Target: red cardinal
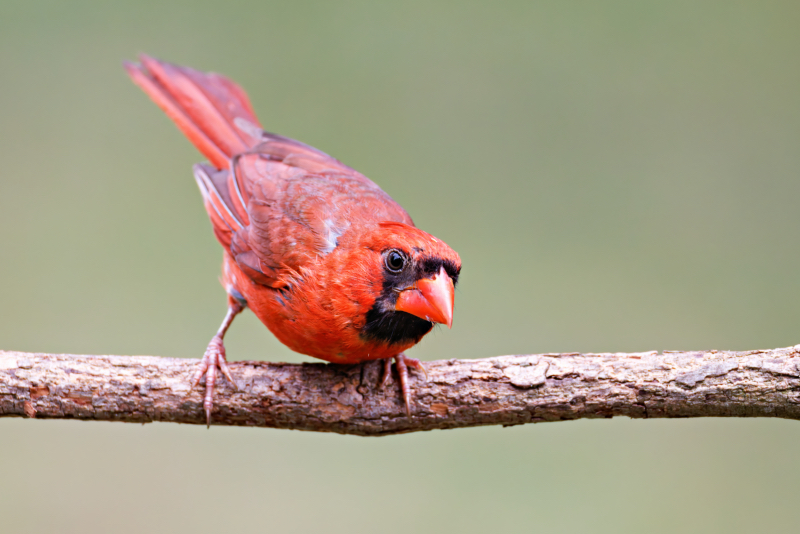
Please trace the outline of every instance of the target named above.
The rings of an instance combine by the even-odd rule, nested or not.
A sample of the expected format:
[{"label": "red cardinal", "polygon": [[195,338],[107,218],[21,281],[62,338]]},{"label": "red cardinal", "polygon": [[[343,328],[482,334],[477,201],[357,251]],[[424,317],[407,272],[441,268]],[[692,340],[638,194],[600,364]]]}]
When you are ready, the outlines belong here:
[{"label": "red cardinal", "polygon": [[223,338],[234,317],[248,306],[279,340],[295,351],[335,363],[352,363],[384,359],[384,382],[389,374],[392,357],[396,360],[406,411],[410,417],[407,366],[425,371],[420,361],[404,356],[403,351],[418,343],[436,322],[452,326],[455,287],[461,267],[459,255],[439,239],[415,227],[409,215],[371,180],[321,151],[297,141],[263,131],[242,88],[216,73],[205,73],[142,56],[140,64],[125,63],[130,77],[157,103],[210,162],[193,168],[216,237],[224,249],[222,283],[228,295],[228,311],[217,334],[213,337],[192,380],[192,388],[205,376],[204,408],[210,425],[217,369],[236,386],[226,362]]}]

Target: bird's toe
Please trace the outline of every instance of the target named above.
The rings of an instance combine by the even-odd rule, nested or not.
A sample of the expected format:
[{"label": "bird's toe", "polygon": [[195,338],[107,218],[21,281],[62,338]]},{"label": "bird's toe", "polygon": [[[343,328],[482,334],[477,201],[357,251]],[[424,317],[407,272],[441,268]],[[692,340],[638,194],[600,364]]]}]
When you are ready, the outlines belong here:
[{"label": "bird's toe", "polygon": [[229,369],[225,355],[225,349],[221,337],[215,336],[209,344],[204,354],[193,375],[190,386],[190,393],[199,383],[205,375],[205,391],[203,397],[203,406],[206,416],[206,420],[207,426],[210,426],[211,419],[214,403],[214,394],[218,373],[221,372],[233,386],[235,390],[238,390],[238,386],[234,380]]}]

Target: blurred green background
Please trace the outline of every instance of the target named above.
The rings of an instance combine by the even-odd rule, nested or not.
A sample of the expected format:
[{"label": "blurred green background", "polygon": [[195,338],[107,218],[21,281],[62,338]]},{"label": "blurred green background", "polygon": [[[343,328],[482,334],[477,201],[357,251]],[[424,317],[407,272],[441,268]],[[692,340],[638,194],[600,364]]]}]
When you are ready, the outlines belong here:
[{"label": "blurred green background", "polygon": [[[3,2],[0,9],[0,348],[26,351],[199,357],[225,313],[225,297],[217,281],[221,257],[190,171],[201,157],[153,103],[127,79],[120,63],[140,52],[232,77],[248,91],[265,128],[317,146],[370,176],[411,213],[418,225],[445,240],[463,256],[453,331],[439,329],[409,354],[426,360],[537,352],[772,348],[800,343],[800,249],[800,5],[796,2],[324,2]],[[371,439],[276,430],[2,419],[0,423],[0,532],[134,532],[473,532],[527,530],[546,532],[770,532],[798,530],[799,423],[779,420],[609,420],[461,430]],[[230,359],[308,361],[280,345],[251,314],[243,314],[226,338]]]}]

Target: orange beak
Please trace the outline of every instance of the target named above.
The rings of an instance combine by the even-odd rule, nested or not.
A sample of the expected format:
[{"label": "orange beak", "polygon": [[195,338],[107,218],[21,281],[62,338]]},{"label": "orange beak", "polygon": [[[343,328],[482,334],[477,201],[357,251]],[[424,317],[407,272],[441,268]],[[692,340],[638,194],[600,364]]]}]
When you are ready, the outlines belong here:
[{"label": "orange beak", "polygon": [[432,278],[419,280],[416,285],[400,292],[395,307],[396,311],[403,311],[428,321],[446,324],[448,328],[452,327],[454,304],[454,285],[452,280],[446,273],[443,266]]}]

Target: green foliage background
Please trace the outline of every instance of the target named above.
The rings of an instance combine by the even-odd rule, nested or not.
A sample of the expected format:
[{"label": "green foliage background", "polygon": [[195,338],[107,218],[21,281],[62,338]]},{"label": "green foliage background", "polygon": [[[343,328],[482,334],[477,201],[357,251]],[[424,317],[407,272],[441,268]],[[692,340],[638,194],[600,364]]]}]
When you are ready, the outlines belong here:
[{"label": "green foliage background", "polygon": [[[427,359],[537,352],[771,348],[799,343],[800,237],[800,5],[796,2],[683,1],[457,2],[60,2],[3,0],[0,8],[0,348],[30,351],[199,357],[225,312],[224,294],[217,282],[221,253],[210,231],[189,167],[201,158],[162,113],[126,78],[120,63],[140,53],[229,75],[247,89],[266,128],[319,147],[370,176],[410,212],[418,225],[448,242],[464,259],[453,331],[438,330],[410,354]],[[0,530],[7,532],[375,532],[497,532],[523,529],[540,532],[784,532],[798,529],[799,423],[779,420],[609,420],[437,432],[373,439],[272,430],[1,419],[0,429]],[[306,360],[280,345],[252,315],[236,320],[228,338],[230,359]]]}]

